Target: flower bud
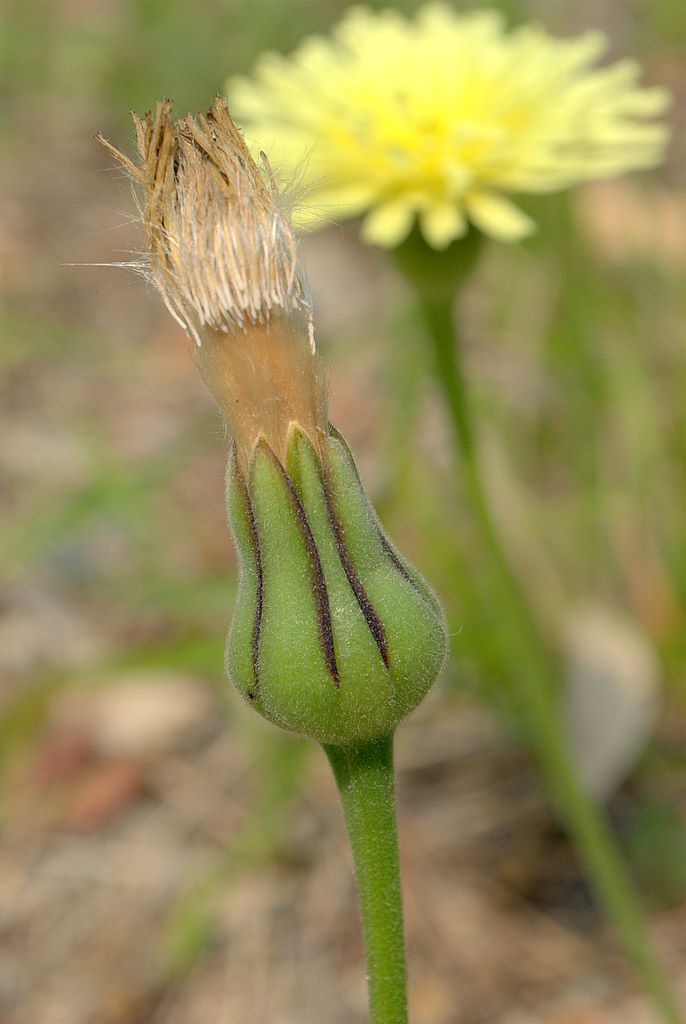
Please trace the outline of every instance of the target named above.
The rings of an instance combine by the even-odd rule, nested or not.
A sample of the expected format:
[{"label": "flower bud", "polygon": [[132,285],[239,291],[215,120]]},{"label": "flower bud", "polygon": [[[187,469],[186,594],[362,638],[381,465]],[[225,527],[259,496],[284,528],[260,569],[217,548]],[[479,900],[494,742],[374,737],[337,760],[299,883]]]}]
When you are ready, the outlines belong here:
[{"label": "flower bud", "polygon": [[388,541],[364,492],[351,454],[343,439],[333,429],[315,445],[299,426],[291,425],[284,466],[264,439],[256,441],[245,477],[237,456],[230,461],[228,480],[229,516],[240,559],[241,572],[238,599],[227,647],[227,671],[240,694],[271,722],[322,743],[347,745],[364,742],[389,733],[422,700],[438,674],[446,652],[445,626],[439,605],[425,582],[398,554]]}]

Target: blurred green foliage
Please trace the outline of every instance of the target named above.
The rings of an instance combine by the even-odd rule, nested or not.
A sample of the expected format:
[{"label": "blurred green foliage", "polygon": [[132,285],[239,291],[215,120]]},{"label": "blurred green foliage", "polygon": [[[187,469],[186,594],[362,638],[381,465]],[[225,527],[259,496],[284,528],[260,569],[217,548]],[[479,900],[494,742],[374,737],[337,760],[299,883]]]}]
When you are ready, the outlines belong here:
[{"label": "blurred green foliage", "polygon": [[[506,348],[516,370],[516,345],[523,346],[522,360],[535,359],[547,394],[527,410],[489,383],[479,382],[482,413],[507,439],[513,470],[531,494],[535,528],[571,593],[600,595],[637,611],[612,536],[627,507],[645,529],[674,609],[683,609],[686,599],[686,535],[682,515],[686,485],[685,353],[677,334],[686,312],[681,269],[633,257],[612,265],[593,252],[575,218],[573,201],[564,195],[533,204],[542,230],[525,247],[493,249],[474,286],[487,310],[487,323],[474,327],[493,360]],[[308,0],[285,6],[276,0],[254,0],[248,5],[214,0],[196,11],[180,0],[136,0],[85,8],[27,0],[6,6],[0,48],[3,90],[9,116],[1,145],[7,147],[27,130],[18,115],[49,96],[52,104],[92,105],[114,135],[129,132],[127,109],[149,107],[158,95],[173,95],[179,111],[204,106],[231,70],[246,70],[264,47],[290,48],[304,33],[326,29],[346,4]],[[188,438],[139,465],[118,464],[103,439],[89,438],[93,469],[86,485],[76,490],[56,493],[31,517],[10,518],[0,548],[3,570],[29,569],[103,517],[116,520],[137,544],[132,578],[99,580],[128,598],[191,608],[227,607],[222,577],[170,581],[165,575],[165,550],[157,545],[153,510],[161,488],[212,439],[207,417],[188,424]],[[456,497],[411,454],[412,408],[419,416],[421,341],[409,303],[405,310],[381,310],[372,330],[386,340],[388,424],[385,443],[394,470],[382,508],[389,522],[426,547],[425,568],[434,577],[461,632],[457,656],[482,667],[476,675],[500,676],[473,582],[479,571],[469,564],[468,528],[463,551],[447,555],[440,537],[461,532]],[[99,340],[68,316],[38,314],[11,295],[1,321],[0,361],[6,376],[37,361],[82,367],[85,351],[97,366]],[[670,52],[685,27],[683,5],[664,0],[636,5],[627,29],[645,54]],[[683,614],[648,624],[666,660],[668,678],[678,677]],[[522,1],[498,5],[515,16],[540,17],[541,5]],[[355,346],[332,337],[324,340],[334,359],[355,359]],[[569,27],[565,4],[547,8],[550,27]],[[517,299],[530,293],[537,313],[534,325]],[[431,500],[412,502],[417,487]],[[410,11],[418,5],[410,0],[395,6]]]},{"label": "blurred green foliage", "polygon": [[630,861],[643,890],[656,907],[679,904],[686,891],[686,825],[674,806],[663,802],[647,802],[640,806],[627,836],[627,850]]},{"label": "blurred green foliage", "polygon": [[[526,500],[527,524],[571,603],[592,596],[624,610],[639,622],[660,653],[672,706],[684,711],[683,640],[686,627],[686,352],[683,340],[686,306],[682,264],[647,252],[609,260],[591,241],[572,195],[530,203],[541,230],[529,243],[513,248],[492,246],[469,288],[465,306],[466,336],[482,420],[499,439]],[[152,626],[92,669],[151,664],[187,668],[221,688],[222,648],[234,587],[228,532],[224,559],[177,560],[173,536],[187,521],[193,498],[177,503],[178,484],[197,462],[222,447],[210,407],[189,409],[179,432],[145,456],[129,459],[83,410],[65,413],[87,464],[79,483],[51,484],[36,502],[4,501],[0,570],[8,588],[36,573],[98,607],[124,607],[128,615]],[[127,109],[145,110],[160,96],[173,95],[178,112],[205,107],[230,72],[246,70],[265,47],[287,51],[303,34],[327,29],[347,5],[344,1],[210,0],[199,7],[180,0],[122,0],[91,5],[14,0],[0,14],[0,96],[6,113],[0,148],[21,169],[21,147],[35,147],[34,118],[57,117],[63,134],[103,130],[119,142],[132,136]],[[426,351],[411,300],[399,288],[394,302],[368,320],[330,331],[321,341],[334,368],[352,367],[373,341],[383,351],[384,373],[375,381],[384,410],[383,429],[373,442],[385,475],[375,483],[382,519],[440,592],[450,618],[454,657],[445,679],[449,687],[481,694],[513,712],[507,681],[511,671],[494,643],[492,610],[485,605],[468,519],[445,461],[423,458],[414,442],[415,426],[424,415]],[[78,301],[62,303],[58,295],[89,270],[54,271],[58,261],[36,254],[36,280],[15,277],[0,317],[0,368],[5,396],[19,392],[33,372],[90,376],[100,388],[114,366],[119,390],[125,378],[114,353],[121,340],[117,327],[84,322]],[[686,7],[675,0],[645,0],[620,13],[623,47],[632,46],[655,82],[677,53],[686,35]],[[668,812],[649,806],[632,829],[632,849],[639,874],[651,875],[655,848],[665,851],[664,899],[683,891],[683,830]],[[2,725],[7,747],[35,737],[51,699],[75,673],[60,669],[36,672],[9,701]],[[496,5],[518,17],[543,17],[549,29],[567,32],[591,26],[570,14],[569,4],[520,1]],[[104,526],[122,539],[126,556],[99,569],[88,560],[89,542]],[[181,914],[181,960],[194,945],[194,924]],[[245,838],[246,850],[270,851],[274,845],[261,834]],[[664,179],[679,192],[683,218],[683,179],[672,166]],[[65,156],[53,137],[45,170]],[[104,163],[94,157],[77,172],[84,176]],[[50,198],[49,173],[35,204]],[[418,3],[408,0],[394,5],[410,12]],[[274,795],[267,787],[263,802],[271,809]]]}]

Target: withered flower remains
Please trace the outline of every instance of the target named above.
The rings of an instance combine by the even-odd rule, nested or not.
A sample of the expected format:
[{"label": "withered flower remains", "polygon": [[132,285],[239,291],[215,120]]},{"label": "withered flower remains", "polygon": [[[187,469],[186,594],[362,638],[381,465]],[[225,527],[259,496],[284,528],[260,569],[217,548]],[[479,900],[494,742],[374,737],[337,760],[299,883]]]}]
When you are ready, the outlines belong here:
[{"label": "withered flower remains", "polygon": [[98,137],[142,188],[141,213],[147,239],[140,270],[157,288],[168,310],[194,341],[197,364],[226,419],[243,462],[260,434],[282,455],[289,422],[300,422],[314,438],[326,428],[325,398],[322,375],[315,352],[311,307],[294,237],[279,195],[267,174],[260,173],[223,101],[218,98],[206,115],[187,116],[174,123],[170,100],[159,100],[155,115],[133,116],[141,164],[137,166],[102,137]]}]

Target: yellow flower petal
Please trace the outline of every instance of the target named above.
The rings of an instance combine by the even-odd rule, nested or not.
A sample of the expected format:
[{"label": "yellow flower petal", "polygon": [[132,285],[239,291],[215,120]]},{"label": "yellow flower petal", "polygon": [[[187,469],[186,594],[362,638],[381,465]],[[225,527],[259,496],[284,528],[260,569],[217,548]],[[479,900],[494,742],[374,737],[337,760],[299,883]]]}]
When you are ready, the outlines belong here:
[{"label": "yellow flower petal", "polygon": [[465,234],[467,230],[467,222],[461,209],[453,203],[436,203],[420,213],[420,224],[422,233],[426,241],[434,248],[440,250],[445,248],[455,239]]},{"label": "yellow flower petal", "polygon": [[374,204],[377,194],[371,185],[355,184],[343,185],[339,186],[312,188],[298,204],[292,214],[292,220],[296,228],[305,230],[358,215]]},{"label": "yellow flower petal", "polygon": [[497,240],[511,242],[518,241],[532,234],[536,229],[535,222],[508,199],[494,193],[482,192],[472,194],[465,198],[465,206],[470,219],[481,231]]},{"label": "yellow flower petal", "polygon": [[364,219],[361,230],[361,236],[364,241],[375,244],[385,248],[391,248],[403,241],[411,229],[415,211],[411,203],[404,199],[399,199],[386,202],[374,208]]},{"label": "yellow flower petal", "polygon": [[[640,66],[632,59],[598,66],[596,62],[608,45],[601,32],[589,32],[572,39],[557,39],[535,24],[509,30],[502,15],[489,10],[459,13],[452,4],[437,0],[420,7],[412,18],[397,11],[350,6],[330,35],[306,38],[291,56],[263,55],[251,77],[234,80],[229,86],[230,105],[248,135],[268,152],[287,181],[289,173],[312,187],[302,192],[310,211],[304,217],[312,225],[332,217],[351,217],[366,213],[364,238],[384,246],[396,244],[406,235],[418,211],[423,233],[431,245],[445,246],[463,230],[461,217],[467,216],[491,236],[512,242],[531,233],[534,224],[505,197],[513,193],[549,193],[593,178],[613,176],[655,165],[661,161],[669,130],[652,120],[664,110],[668,98],[664,90],[639,86]],[[328,214],[313,215],[318,203],[332,206]],[[333,199],[338,188],[346,199]]]},{"label": "yellow flower petal", "polygon": [[378,194],[375,188],[371,184],[359,183],[342,184],[337,185],[323,186],[313,191],[310,200],[313,206],[334,217],[354,217],[366,209],[375,202]]}]

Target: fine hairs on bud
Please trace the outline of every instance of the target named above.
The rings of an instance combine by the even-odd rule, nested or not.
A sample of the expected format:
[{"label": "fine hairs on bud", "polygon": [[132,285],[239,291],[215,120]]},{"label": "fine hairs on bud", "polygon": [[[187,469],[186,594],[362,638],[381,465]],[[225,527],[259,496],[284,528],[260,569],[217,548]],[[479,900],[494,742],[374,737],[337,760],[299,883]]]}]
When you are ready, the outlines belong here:
[{"label": "fine hairs on bud", "polygon": [[101,136],[97,138],[118,160],[142,192],[141,214],[147,238],[142,270],[161,295],[166,307],[194,342],[196,363],[229,425],[241,458],[246,461],[257,437],[262,436],[282,456],[291,422],[298,422],[318,446],[320,433],[326,430],[326,404],[322,374],[315,351],[310,302],[294,236],[265,158],[263,174],[253,159],[241,133],[232,120],[225,101],[218,97],[206,115],[190,115],[173,122],[171,101],[159,100],[155,114],[133,115],[141,164],[137,165]]}]

